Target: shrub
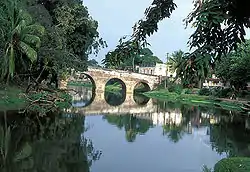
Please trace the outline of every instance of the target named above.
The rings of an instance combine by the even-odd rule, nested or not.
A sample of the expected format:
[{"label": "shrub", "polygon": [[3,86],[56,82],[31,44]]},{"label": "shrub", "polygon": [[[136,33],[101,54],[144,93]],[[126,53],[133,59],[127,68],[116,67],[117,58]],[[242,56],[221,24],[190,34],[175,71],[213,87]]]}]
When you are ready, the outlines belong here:
[{"label": "shrub", "polygon": [[191,89],[185,89],[184,92],[184,94],[192,94],[193,93]]},{"label": "shrub", "polygon": [[174,92],[178,94],[181,94],[183,89],[181,85],[179,84],[171,83],[173,84],[169,84],[168,89],[169,92]]},{"label": "shrub", "polygon": [[218,94],[218,97],[222,98],[226,98],[231,97],[233,90],[230,88],[224,88],[226,89],[221,89]]},{"label": "shrub", "polygon": [[198,94],[200,95],[207,96],[211,95],[211,90],[208,88],[203,88],[199,90]]}]

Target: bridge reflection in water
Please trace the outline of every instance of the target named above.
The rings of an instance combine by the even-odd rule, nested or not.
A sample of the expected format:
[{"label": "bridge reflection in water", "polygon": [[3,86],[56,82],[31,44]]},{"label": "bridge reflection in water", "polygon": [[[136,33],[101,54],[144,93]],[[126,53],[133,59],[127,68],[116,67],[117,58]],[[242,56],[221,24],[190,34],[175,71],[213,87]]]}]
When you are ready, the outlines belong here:
[{"label": "bridge reflection in water", "polygon": [[124,101],[121,105],[117,106],[112,106],[113,103],[108,102],[105,98],[103,93],[94,92],[91,88],[81,87],[70,87],[70,89],[74,89],[77,93],[71,92],[73,99],[72,107],[66,110],[67,113],[72,114],[79,114],[87,116],[96,115],[124,115],[129,114],[141,119],[144,119],[152,121],[153,125],[161,125],[159,126],[167,125],[183,125],[183,121],[185,121],[186,129],[187,133],[192,133],[192,128],[194,128],[190,126],[195,126],[199,127],[205,121],[211,124],[218,123],[220,120],[219,116],[215,116],[211,114],[199,111],[196,116],[193,116],[188,120],[185,113],[185,117],[182,111],[178,108],[163,108],[159,106],[159,102],[156,102],[156,100],[150,99],[142,95],[138,94],[133,94],[121,95],[126,97]]}]

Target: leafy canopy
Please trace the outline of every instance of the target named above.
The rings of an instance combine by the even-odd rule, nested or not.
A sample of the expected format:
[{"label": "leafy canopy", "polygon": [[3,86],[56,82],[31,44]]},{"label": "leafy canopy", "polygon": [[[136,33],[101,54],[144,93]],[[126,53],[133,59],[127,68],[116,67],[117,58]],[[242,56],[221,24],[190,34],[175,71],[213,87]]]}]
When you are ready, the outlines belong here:
[{"label": "leafy canopy", "polygon": [[[193,51],[189,56],[197,56],[197,54],[201,54],[202,56],[206,56],[209,54],[211,59],[210,63],[214,63],[214,61],[220,58],[224,54],[226,54],[237,48],[237,43],[244,42],[245,29],[250,27],[250,13],[249,11],[250,1],[246,0],[196,0],[194,3],[194,10],[185,18],[186,26],[190,24],[197,29],[195,31],[191,36],[188,43]],[[144,18],[138,21],[133,28],[133,34],[127,39],[122,38],[114,50],[109,52],[105,60],[105,63],[114,63],[116,66],[125,61],[123,60],[140,52],[140,48],[148,45],[147,40],[146,42],[147,36],[151,35],[158,30],[158,22],[166,18],[170,18],[171,14],[177,7],[173,0],[153,0],[152,4],[146,9]]]}]

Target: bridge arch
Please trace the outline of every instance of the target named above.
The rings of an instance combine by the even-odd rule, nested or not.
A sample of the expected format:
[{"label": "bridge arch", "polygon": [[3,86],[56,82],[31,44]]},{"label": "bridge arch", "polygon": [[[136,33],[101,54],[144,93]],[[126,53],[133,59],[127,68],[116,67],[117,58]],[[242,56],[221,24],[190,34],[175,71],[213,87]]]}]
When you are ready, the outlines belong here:
[{"label": "bridge arch", "polygon": [[81,79],[83,78],[83,80],[85,75],[89,80],[90,78],[90,80],[92,84],[92,89],[95,90],[96,88],[96,83],[93,77],[90,75],[84,72],[85,73],[81,73],[80,75],[80,79]]},{"label": "bridge arch", "polygon": [[146,92],[151,90],[152,88],[150,87],[153,87],[149,85],[148,81],[142,80],[138,82],[134,85],[134,91],[133,89],[134,94],[136,92]]},{"label": "bridge arch", "polygon": [[[83,108],[90,105],[94,100],[96,95],[96,85],[95,81],[92,76],[86,73],[83,72],[79,73],[73,73],[69,79],[69,82],[73,81],[74,84],[66,86],[69,88],[73,90],[74,90],[71,94],[73,99],[72,102],[72,106],[80,108],[79,107]],[[76,80],[77,84],[75,85],[74,81],[75,82]],[[85,85],[82,85],[83,84]]]},{"label": "bridge arch", "polygon": [[118,106],[122,104],[126,99],[126,90],[127,92],[126,83],[124,81],[119,78],[111,78],[106,82],[105,87],[104,98],[106,102],[107,103],[112,106]]},{"label": "bridge arch", "polygon": [[136,104],[140,106],[144,106],[147,105],[150,99],[151,98],[144,96],[146,95],[140,94],[135,93],[134,95],[133,93],[133,100]]}]

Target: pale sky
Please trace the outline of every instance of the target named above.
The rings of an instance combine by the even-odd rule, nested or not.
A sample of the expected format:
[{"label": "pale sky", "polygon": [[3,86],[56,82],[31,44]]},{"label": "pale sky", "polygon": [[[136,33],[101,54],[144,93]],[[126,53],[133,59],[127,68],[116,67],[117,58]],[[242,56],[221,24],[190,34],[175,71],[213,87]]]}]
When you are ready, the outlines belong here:
[{"label": "pale sky", "polygon": [[[108,43],[108,48],[102,49],[97,57],[89,57],[95,59],[99,62],[104,59],[107,52],[114,49],[118,42],[121,37],[132,33],[132,28],[135,23],[144,16],[144,12],[147,7],[152,3],[152,0],[84,0],[84,5],[87,6],[90,14],[94,19],[98,21],[99,25],[98,32],[99,30],[100,36]],[[170,19],[166,19],[162,21],[159,25],[159,30],[147,40],[151,45],[149,48],[153,51],[155,55],[159,57],[161,60],[166,61],[166,54],[171,53],[175,51],[180,49],[184,51],[188,51],[187,43],[188,39],[193,32],[193,29],[189,28],[185,29],[183,20],[189,13],[193,8],[192,0],[174,0],[178,7],[173,13]]]}]

